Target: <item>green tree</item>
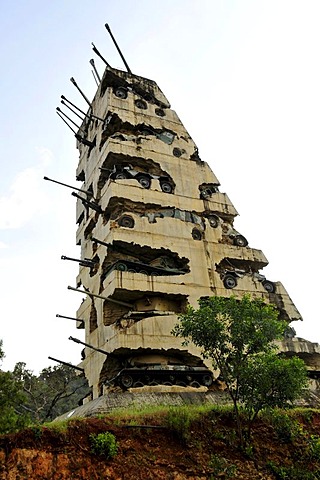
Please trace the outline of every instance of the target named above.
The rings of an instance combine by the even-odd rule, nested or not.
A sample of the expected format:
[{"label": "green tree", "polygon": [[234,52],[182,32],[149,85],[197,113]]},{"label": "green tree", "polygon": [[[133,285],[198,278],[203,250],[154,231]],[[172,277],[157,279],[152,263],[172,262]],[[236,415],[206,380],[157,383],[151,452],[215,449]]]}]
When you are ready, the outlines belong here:
[{"label": "green tree", "polygon": [[[19,406],[25,399],[23,392],[21,383],[16,380],[11,372],[7,372],[0,370],[0,434],[6,434],[20,429],[26,426],[29,422],[29,418],[27,414],[21,415],[19,412]],[[0,362],[4,358],[3,343],[0,339]]]},{"label": "green tree", "polygon": [[307,383],[306,369],[302,360],[295,358],[287,359],[277,356],[275,341],[282,339],[287,326],[286,322],[278,319],[278,312],[275,306],[267,304],[261,299],[252,300],[248,294],[239,299],[219,297],[213,297],[199,300],[199,310],[189,306],[186,313],[179,317],[180,323],[176,325],[173,331],[174,335],[183,337],[185,345],[190,341],[202,349],[203,358],[211,358],[214,368],[218,368],[225,383],[233,404],[240,444],[243,445],[245,432],[241,412],[242,405],[249,421],[249,426],[247,432],[250,436],[250,427],[260,410],[270,407],[284,407],[301,395]]},{"label": "green tree", "polygon": [[20,404],[19,409],[21,413],[25,412],[29,414],[33,422],[40,423],[45,421],[49,421],[71,409],[76,407],[81,399],[89,393],[87,381],[82,376],[76,375],[73,369],[64,365],[44,368],[37,377],[31,370],[27,369],[25,363],[20,362],[16,364],[13,374],[17,381],[21,382],[23,390],[25,394],[25,401]]}]

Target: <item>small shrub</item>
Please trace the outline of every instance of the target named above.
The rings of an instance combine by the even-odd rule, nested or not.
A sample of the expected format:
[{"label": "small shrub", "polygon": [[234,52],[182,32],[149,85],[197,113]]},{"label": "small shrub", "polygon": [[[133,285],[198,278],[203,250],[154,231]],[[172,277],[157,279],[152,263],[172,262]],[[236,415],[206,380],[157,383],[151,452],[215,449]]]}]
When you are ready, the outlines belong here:
[{"label": "small shrub", "polygon": [[210,476],[212,480],[216,478],[216,476],[222,477],[223,475],[223,478],[233,478],[236,473],[237,469],[235,465],[233,464],[229,464],[227,460],[227,459],[218,455],[212,455],[209,464],[209,466],[212,470],[212,472],[214,476]]},{"label": "small shrub", "polygon": [[302,428],[298,422],[285,413],[277,410],[273,411],[271,419],[274,429],[278,436],[280,440],[286,443],[290,443],[301,434],[303,433]]},{"label": "small shrub", "polygon": [[298,466],[291,465],[289,466],[278,465],[271,461],[267,465],[270,470],[275,476],[277,480],[314,480],[318,479],[317,472],[312,472]]},{"label": "small shrub", "polygon": [[34,425],[30,427],[30,428],[34,435],[37,440],[38,440],[42,437],[43,433],[43,427],[39,425]]},{"label": "small shrub", "polygon": [[311,435],[309,441],[309,445],[307,450],[307,454],[310,459],[314,461],[320,461],[320,437],[319,437],[315,435]]},{"label": "small shrub", "polygon": [[192,417],[192,415],[188,408],[184,407],[174,408],[169,409],[167,416],[167,424],[170,429],[176,432],[181,439],[185,441],[189,438],[189,429]]},{"label": "small shrub", "polygon": [[115,436],[109,432],[106,432],[98,434],[91,434],[89,438],[90,438],[91,449],[92,453],[102,456],[106,457],[108,460],[112,458],[117,454],[118,446]]}]

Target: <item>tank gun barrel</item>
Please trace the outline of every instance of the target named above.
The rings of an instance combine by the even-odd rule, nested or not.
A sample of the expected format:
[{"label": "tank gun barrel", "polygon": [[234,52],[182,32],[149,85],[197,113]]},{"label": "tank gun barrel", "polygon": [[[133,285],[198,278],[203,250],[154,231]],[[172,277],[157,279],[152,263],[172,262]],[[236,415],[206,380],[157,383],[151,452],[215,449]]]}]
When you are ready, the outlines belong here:
[{"label": "tank gun barrel", "polygon": [[108,24],[105,24],[105,28],[106,28],[117,50],[126,68],[128,73],[132,73],[131,70],[128,65],[114,37]]},{"label": "tank gun barrel", "polygon": [[[78,107],[66,98],[65,96],[61,95],[61,102],[63,105],[68,106],[65,102],[69,103],[71,105],[77,110],[85,116],[91,120],[94,118],[103,122],[105,121],[105,120],[91,113],[92,114],[88,114],[83,111]],[[70,108],[69,106],[68,108]]]},{"label": "tank gun barrel", "polygon": [[91,240],[94,242],[98,243],[107,247],[111,244],[109,244],[107,243],[94,237],[91,237]]},{"label": "tank gun barrel", "polygon": [[102,213],[102,210],[100,206],[96,203],[88,200],[82,197],[76,193],[74,192],[72,192],[71,195],[74,196],[80,200],[81,200],[84,205],[89,207],[98,212],[98,213]]},{"label": "tank gun barrel", "polygon": [[58,113],[62,115],[68,119],[74,126],[78,128],[78,130],[83,132],[84,133],[85,133],[82,128],[78,125],[66,114],[58,107],[56,107],[57,114]]},{"label": "tank gun barrel", "polygon": [[46,180],[50,181],[57,184],[70,188],[78,191],[82,193],[84,193],[92,197],[93,195],[91,191],[87,190],[80,189],[76,187],[64,183],[50,178],[46,176],[44,176],[43,179]]},{"label": "tank gun barrel", "polygon": [[78,262],[81,266],[88,267],[93,267],[98,263],[94,261],[89,259],[78,259],[70,257],[63,255],[61,257],[62,260],[68,260]]},{"label": "tank gun barrel", "polygon": [[95,65],[94,59],[90,59],[89,63],[90,63],[93,68],[94,71],[100,83],[101,81],[101,79]]},{"label": "tank gun barrel", "polygon": [[76,130],[73,129],[63,117],[59,112],[60,110],[61,112],[60,108],[59,111],[57,109],[56,112],[61,119],[68,127],[75,135],[77,138],[77,134]]},{"label": "tank gun barrel", "polygon": [[84,326],[85,322],[85,320],[84,319],[80,319],[75,317],[66,316],[58,314],[56,314],[57,319],[58,318],[62,318],[71,320],[79,322]]},{"label": "tank gun barrel", "polygon": [[93,42],[92,44],[92,48],[95,54],[105,63],[108,68],[111,68],[110,64],[106,61],[104,57],[103,57],[95,46]]},{"label": "tank gun barrel", "polygon": [[105,351],[97,347],[95,347],[89,344],[71,336],[70,335],[68,339],[71,340],[76,343],[81,344],[87,347],[97,351],[104,354],[104,355],[108,355],[108,352]]},{"label": "tank gun barrel", "polygon": [[82,372],[83,373],[84,373],[84,369],[80,367],[74,365],[68,362],[63,361],[50,356],[48,356],[48,360],[49,359],[62,364],[77,370]]},{"label": "tank gun barrel", "polygon": [[103,296],[96,294],[94,294],[85,290],[78,289],[70,286],[66,287],[70,290],[77,291],[77,292],[86,294],[86,295],[102,299],[110,302],[113,303],[128,307],[132,309],[133,307],[133,305],[128,303],[113,299]]},{"label": "tank gun barrel", "polygon": [[88,104],[91,109],[91,102],[89,100],[82,91],[73,77],[71,77],[70,80],[72,84],[76,87],[79,92]]}]

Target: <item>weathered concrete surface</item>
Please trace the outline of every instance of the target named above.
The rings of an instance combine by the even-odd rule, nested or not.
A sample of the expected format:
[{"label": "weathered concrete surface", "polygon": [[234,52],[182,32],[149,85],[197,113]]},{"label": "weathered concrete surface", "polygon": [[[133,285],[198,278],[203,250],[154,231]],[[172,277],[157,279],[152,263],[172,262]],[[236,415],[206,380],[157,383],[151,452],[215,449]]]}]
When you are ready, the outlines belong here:
[{"label": "weathered concrete surface", "polygon": [[[210,362],[203,362],[200,350],[191,344],[187,347],[170,333],[188,303],[196,307],[199,297],[209,296],[240,297],[249,292],[253,298],[261,298],[276,305],[282,317],[289,321],[300,320],[301,316],[282,284],[273,281],[274,292],[267,291],[261,279],[260,271],[269,263],[263,252],[253,247],[233,226],[238,213],[227,194],[221,191],[219,181],[206,162],[200,159],[197,146],[155,82],[113,69],[107,69],[92,102],[91,112],[104,121],[86,119],[79,133],[91,146],[78,142],[80,156],[76,177],[83,182],[82,189],[91,191],[94,201],[101,209],[100,213],[81,200],[77,201],[77,242],[81,247],[81,258],[93,259],[97,262],[94,268],[80,266],[76,285],[89,292],[103,296],[106,300],[86,295],[77,312],[77,318],[85,320],[85,342],[104,350],[107,356],[87,347],[82,365],[91,387],[93,400],[104,393],[105,387],[123,367],[131,366],[135,357],[148,357],[152,353],[168,363],[188,365],[210,366]],[[150,265],[164,256],[175,264],[175,273],[152,272],[139,267],[139,263]],[[131,267],[124,271],[110,268],[119,260],[136,262],[137,270]],[[235,287],[227,287],[224,279],[227,272],[240,272]],[[138,179],[139,175],[147,176],[149,184],[144,186]],[[138,176],[117,175],[124,172],[124,167]],[[111,303],[110,299],[128,303],[128,307]],[[155,314],[151,315],[147,307],[148,303],[154,305]],[[121,223],[124,216],[129,217],[130,225]],[[162,182],[164,178],[167,183],[165,189]]]}]

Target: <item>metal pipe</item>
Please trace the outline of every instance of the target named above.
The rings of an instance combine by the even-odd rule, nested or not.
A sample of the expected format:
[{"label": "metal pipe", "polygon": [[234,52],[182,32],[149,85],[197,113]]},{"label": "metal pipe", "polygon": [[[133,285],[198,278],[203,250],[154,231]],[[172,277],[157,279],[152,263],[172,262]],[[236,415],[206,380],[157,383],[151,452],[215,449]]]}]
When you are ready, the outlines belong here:
[{"label": "metal pipe", "polygon": [[53,357],[49,356],[48,359],[55,361],[62,364],[70,367],[74,369],[76,369],[82,372],[84,372],[84,369],[77,366],[71,364],[67,362],[57,359]]},{"label": "metal pipe", "polygon": [[86,194],[91,196],[92,197],[93,195],[91,191],[87,190],[83,190],[61,182],[50,178],[45,176],[42,178],[45,180],[51,181],[51,182],[59,184],[78,191]]},{"label": "metal pipe", "polygon": [[81,344],[87,347],[95,350],[106,355],[109,355],[109,353],[99,348],[95,347],[94,347],[91,345],[82,341],[71,336],[70,335],[68,339],[74,341],[76,343]]},{"label": "metal pipe", "polygon": [[81,90],[77,84],[74,78],[72,76],[70,79],[71,83],[75,86],[85,100],[91,108],[91,103],[85,95]]},{"label": "metal pipe", "polygon": [[94,60],[95,59],[90,59],[89,62],[92,66],[95,73],[99,81],[100,83],[101,81],[101,79],[95,65]]},{"label": "metal pipe", "polygon": [[117,304],[131,308],[133,308],[133,305],[128,303],[116,300],[106,297],[83,290],[82,290],[68,286],[67,288],[70,290],[76,291],[80,293],[84,293],[89,296],[91,296],[105,300]]},{"label": "metal pipe", "polygon": [[108,24],[105,24],[105,28],[106,28],[109,34],[110,35],[113,42],[116,47],[121,58],[128,72],[128,73],[132,73],[131,70],[128,65],[117,43],[114,37]]},{"label": "metal pipe", "polygon": [[92,44],[93,48],[92,48],[94,52],[98,56],[99,56],[106,65],[109,68],[113,68],[110,65],[104,58],[97,49],[94,44],[93,42]]}]

